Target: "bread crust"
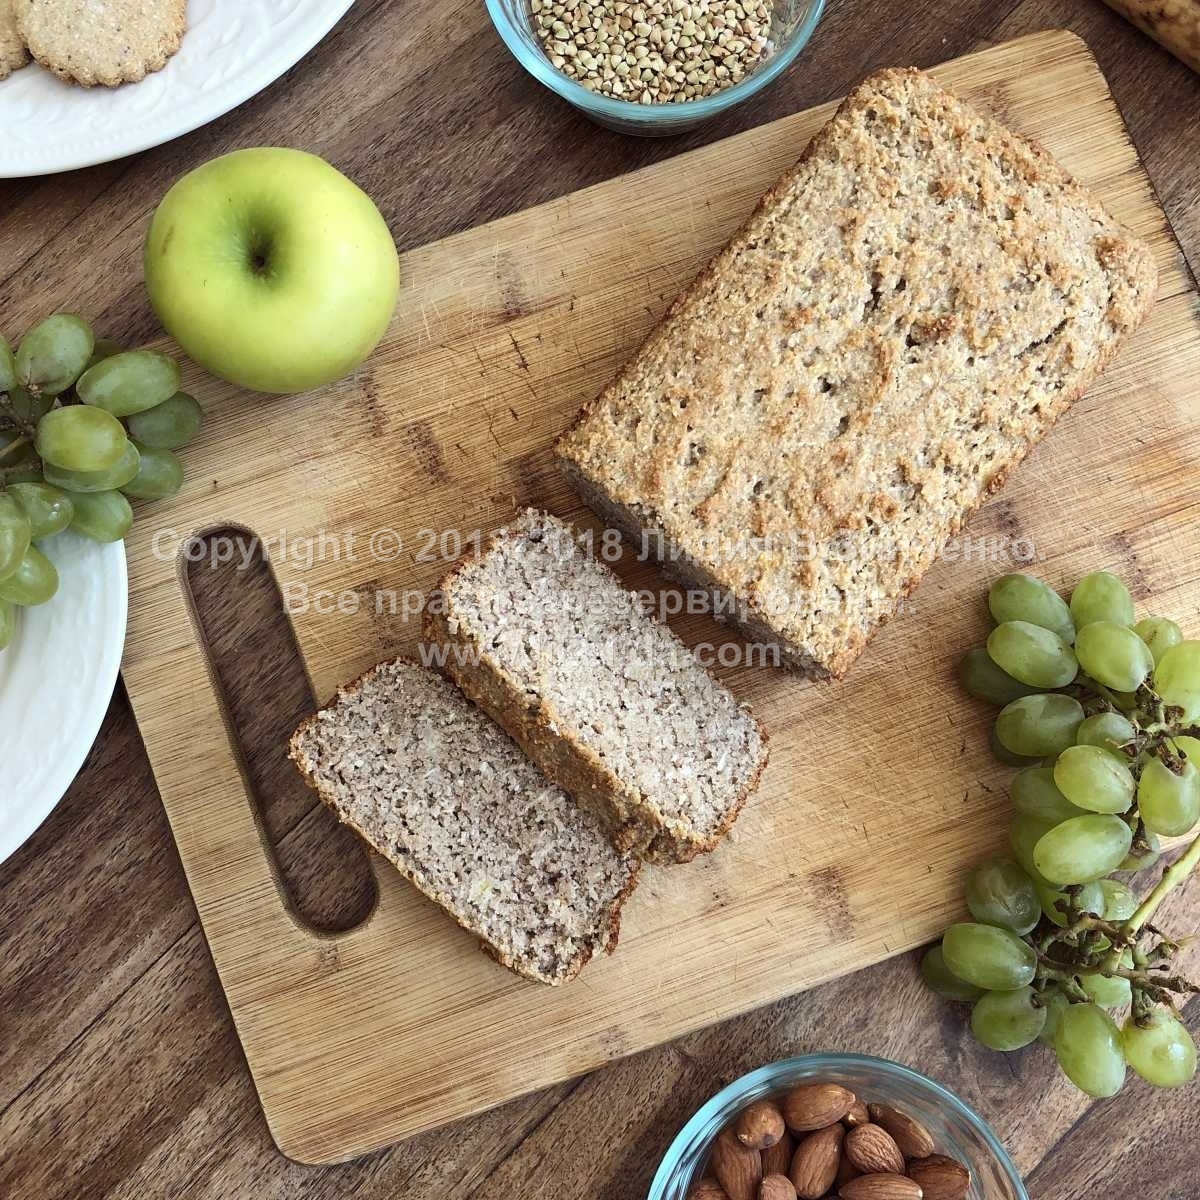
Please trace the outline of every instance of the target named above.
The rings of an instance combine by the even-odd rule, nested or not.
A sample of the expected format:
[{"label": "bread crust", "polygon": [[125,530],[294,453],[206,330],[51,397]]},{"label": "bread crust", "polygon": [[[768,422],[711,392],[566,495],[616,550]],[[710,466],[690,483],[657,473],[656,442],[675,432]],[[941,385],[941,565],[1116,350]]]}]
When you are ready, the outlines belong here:
[{"label": "bread crust", "polygon": [[[420,892],[437,905],[462,928],[480,939],[479,947],[486,955],[523,978],[550,986],[560,986],[575,979],[595,954],[593,946],[585,946],[570,963],[562,976],[551,977],[527,968],[489,940],[485,932],[470,920],[467,915],[456,911],[433,889],[428,886],[413,872],[378,845],[367,832],[340,809],[333,794],[309,769],[301,749],[303,740],[313,727],[321,712],[334,708],[341,700],[358,692],[366,679],[382,666],[399,663],[425,670],[424,666],[408,656],[398,656],[375,665],[340,687],[332,700],[300,723],[289,741],[289,756],[306,782],[340,823],[345,825],[388,862]],[[623,889],[605,909],[608,932],[604,945],[605,953],[612,954],[618,944],[623,906],[638,885],[641,866],[634,861],[629,879]]]},{"label": "bread crust", "polygon": [[566,723],[551,701],[542,696],[528,697],[491,652],[459,624],[452,628],[449,604],[456,579],[466,566],[488,555],[502,540],[503,530],[486,538],[476,554],[463,559],[441,580],[439,603],[427,607],[424,626],[427,641],[463,649],[463,654],[447,653],[443,671],[514,740],[548,777],[606,823],[614,847],[623,854],[631,853],[656,864],[681,864],[715,849],[735,823],[749,797],[756,791],[769,759],[769,734],[746,704],[739,708],[758,728],[763,750],[754,770],[710,836],[699,837],[682,821],[661,818],[649,808],[644,797],[612,771],[594,749],[562,731]]},{"label": "bread crust", "polygon": [[[888,97],[912,89],[954,137],[975,126],[987,155],[1011,169],[1016,200],[1039,190],[1095,225],[1096,277],[1108,278],[1107,339],[1089,345],[1087,362],[1071,367],[1069,383],[1023,418],[974,487],[945,502],[927,531],[931,545],[953,536],[1095,379],[1152,307],[1158,277],[1149,246],[1118,224],[1046,151],[977,114],[916,69],[893,69],[873,75],[851,94],[786,175],[768,191],[744,226],[672,304],[642,346],[607,388],[589,402],[555,447],[560,466],[589,505],[626,532],[653,531],[658,551],[671,545],[675,558],[659,558],[665,571],[734,602],[730,616],[752,639],[777,643],[785,660],[815,679],[841,678],[879,627],[918,583],[937,555],[924,549],[879,572],[875,611],[831,613],[819,623],[786,613],[780,618],[755,603],[772,580],[796,597],[819,573],[784,550],[721,560],[704,551],[704,533],[735,534],[763,510],[743,501],[756,472],[771,472],[782,448],[753,436],[761,431],[714,415],[717,400],[753,386],[754,350],[747,344],[736,362],[722,350],[723,321],[714,306],[725,302],[728,322],[755,331],[746,309],[779,298],[783,266],[754,257],[760,240],[782,235],[772,221],[798,220],[809,163],[867,153],[854,141],[852,121]],[[887,497],[874,496],[881,470],[856,460],[858,423],[876,419],[871,402],[848,416],[852,428],[841,442],[832,437],[825,481],[804,471],[781,478],[778,526],[813,518],[824,537],[825,497],[845,480],[863,479],[863,502],[852,518],[862,524],[886,509]],[[681,501],[681,487],[695,480],[680,464],[680,447],[687,444],[675,403],[686,412],[687,430],[716,429],[721,474],[711,495],[690,508],[691,494]],[[785,421],[788,404],[771,390],[794,384],[805,411],[819,413],[822,407],[794,366],[754,378]],[[804,286],[788,275],[787,294],[801,328],[826,321],[824,312],[804,310]],[[858,581],[848,574],[833,577],[852,598]],[[742,284],[743,257],[763,273]],[[1017,256],[1036,253],[1036,239],[1015,243]],[[720,501],[737,492],[739,502],[722,514]],[[1083,350],[1071,343],[1064,352],[1068,361]],[[928,322],[933,338],[941,336],[936,321]],[[867,217],[851,211],[848,226]],[[701,342],[700,330],[707,330],[711,347]],[[747,445],[735,440],[746,429]]]}]

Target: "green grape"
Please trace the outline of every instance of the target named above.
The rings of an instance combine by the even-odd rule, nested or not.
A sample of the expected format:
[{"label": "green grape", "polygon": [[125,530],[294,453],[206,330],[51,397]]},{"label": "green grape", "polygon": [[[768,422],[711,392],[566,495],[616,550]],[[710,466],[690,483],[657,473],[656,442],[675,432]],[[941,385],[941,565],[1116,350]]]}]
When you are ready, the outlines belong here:
[{"label": "green grape", "polygon": [[141,457],[137,447],[131,442],[127,441],[121,457],[114,465],[103,470],[91,471],[73,471],[63,470],[47,462],[43,467],[44,479],[49,483],[74,494],[107,491],[121,488],[134,479],[140,469]]},{"label": "green grape", "polygon": [[1074,678],[1078,668],[1075,656],[1069,645],[1051,630],[1023,621],[1009,621],[996,627],[988,637],[986,650],[994,662],[1010,676],[1032,687],[1048,689],[1067,686]]},{"label": "green grape", "polygon": [[991,859],[980,864],[969,874],[966,890],[966,901],[972,916],[979,922],[1009,929],[1018,934],[1026,934],[1036,926],[1041,915],[1041,910],[1034,883],[1017,863],[1003,859]]},{"label": "green grape", "polygon": [[100,362],[122,352],[122,346],[117,342],[111,339],[97,339],[94,345],[93,352],[87,365],[88,369]]},{"label": "green grape", "polygon": [[141,444],[158,449],[176,450],[184,446],[196,436],[201,427],[203,414],[200,404],[187,393],[178,392],[160,405],[130,417],[127,422],[130,435]]},{"label": "green grape", "polygon": [[175,360],[157,350],[139,350],[120,353],[104,359],[86,371],[78,382],[76,390],[81,400],[86,404],[106,410],[118,417],[127,417],[156,407],[177,393],[181,382],[180,368]]},{"label": "green grape", "polygon": [[1149,647],[1131,628],[1108,621],[1095,621],[1081,628],[1077,636],[1075,650],[1080,666],[1091,678],[1105,687],[1122,692],[1134,692],[1155,667]]},{"label": "green grape", "polygon": [[16,616],[15,607],[8,601],[0,600],[0,652],[10,645],[15,633],[16,623]]},{"label": "green grape", "polygon": [[1053,1047],[1059,1020],[1063,1011],[1068,1007],[1070,1002],[1059,987],[1051,985],[1041,995],[1040,1000],[1046,1012],[1046,1019],[1042,1032],[1037,1040],[1048,1046]]},{"label": "green grape", "polygon": [[1136,783],[1129,769],[1111,751],[1088,745],[1074,745],[1064,750],[1057,759],[1053,768],[1054,781],[1059,790],[1071,803],[1090,811],[1104,813],[1122,813],[1128,810],[1133,802]]},{"label": "green grape", "polygon": [[0,393],[11,393],[17,385],[16,363],[11,347],[6,338],[0,333]]},{"label": "green grape", "polygon": [[0,599],[25,607],[32,607],[49,601],[58,590],[58,574],[53,564],[37,547],[30,545],[16,571],[0,583]]},{"label": "green grape", "polygon": [[1017,699],[1007,705],[997,717],[995,730],[1000,743],[1012,753],[1035,758],[1056,756],[1074,743],[1076,732],[1084,717],[1083,709],[1077,700],[1064,695],[1041,693]]},{"label": "green grape", "polygon": [[1080,975],[1079,981],[1082,988],[1094,1003],[1105,1009],[1118,1009],[1130,1005],[1132,997],[1132,989],[1129,981],[1121,977],[1111,977],[1099,975]]},{"label": "green grape", "polygon": [[1027,768],[1038,765],[1043,761],[1040,757],[1018,755],[1007,749],[999,740],[994,725],[989,735],[989,744],[992,755],[999,762],[1012,767]]},{"label": "green grape", "polygon": [[973,1002],[983,994],[982,989],[959,978],[946,965],[941,946],[937,945],[930,948],[923,956],[921,962],[921,974],[927,986],[934,992],[949,1000],[963,1002]]},{"label": "green grape", "polygon": [[1047,1010],[1036,1003],[1033,988],[1027,986],[1016,990],[987,992],[974,1005],[971,1016],[971,1030],[977,1040],[985,1046],[998,1051],[1015,1051],[1036,1041],[1046,1027]]},{"label": "green grape", "polygon": [[56,396],[67,390],[83,372],[91,356],[94,344],[93,334],[87,323],[78,315],[62,313],[49,317],[29,331],[21,342],[15,358],[18,383],[29,392],[46,396]]},{"label": "green grape", "polygon": [[1195,1075],[1197,1063],[1196,1046],[1189,1032],[1180,1020],[1167,1008],[1156,1008],[1149,1016],[1145,1024],[1140,1025],[1131,1017],[1126,1021],[1121,1035],[1124,1052],[1129,1064],[1137,1074],[1154,1086],[1173,1088],[1189,1082]]},{"label": "green grape", "polygon": [[1171,619],[1160,617],[1147,617],[1137,622],[1134,628],[1135,633],[1143,640],[1151,651],[1154,663],[1157,665],[1165,651],[1183,640],[1183,635],[1179,626]]},{"label": "green grape", "polygon": [[[1036,885],[1043,913],[1056,926],[1062,927],[1066,925],[1069,898],[1068,893],[1048,885]],[[1082,885],[1075,898],[1074,908],[1078,912],[1089,912],[1098,916],[1102,914],[1104,905],[1104,897],[1099,882],[1091,881]]]},{"label": "green grape", "polygon": [[1157,757],[1149,757],[1144,765],[1137,789],[1137,799],[1140,816],[1147,829],[1162,836],[1178,836],[1189,832],[1200,820],[1200,769],[1190,760],[1183,764],[1182,773],[1177,775]]},{"label": "green grape", "polygon": [[1083,627],[1097,621],[1106,621],[1130,627],[1134,621],[1134,609],[1132,599],[1128,590],[1119,578],[1111,573],[1101,571],[1085,575],[1077,585],[1070,599],[1070,610],[1077,632]]},{"label": "green grape", "polygon": [[1146,829],[1143,839],[1147,845],[1147,849],[1133,848],[1116,870],[1126,872],[1134,872],[1143,870],[1156,864],[1161,856],[1161,845],[1157,836]]},{"label": "green grape", "polygon": [[959,662],[958,677],[965,691],[973,697],[1001,706],[1023,696],[1034,694],[1038,689],[1023,684],[1006,673],[992,660],[984,646],[971,648]]},{"label": "green grape", "polygon": [[1183,719],[1190,724],[1200,720],[1200,641],[1186,640],[1164,651],[1154,674],[1155,688],[1166,703],[1183,708]]},{"label": "green grape", "polygon": [[1200,739],[1185,735],[1179,735],[1171,738],[1171,743],[1176,753],[1188,761],[1195,763],[1200,767]]},{"label": "green grape", "polygon": [[68,527],[71,521],[73,510],[70,497],[59,489],[44,483],[20,483],[9,486],[8,492],[21,508],[30,525],[33,539],[39,539],[56,535]]},{"label": "green grape", "polygon": [[1131,849],[1132,831],[1126,822],[1114,815],[1088,814],[1059,824],[1043,835],[1034,848],[1034,864],[1044,878],[1061,885],[1079,884],[1099,879],[1115,870]]},{"label": "green grape", "polygon": [[14,413],[20,420],[35,424],[54,406],[55,400],[53,396],[30,393],[23,388],[17,387],[9,396],[9,402]]},{"label": "green grape", "polygon": [[80,405],[55,409],[46,414],[38,424],[35,442],[37,451],[44,462],[68,471],[82,472],[99,471],[116,466],[129,445],[126,431],[119,420],[104,410]]},{"label": "green grape", "polygon": [[1008,991],[1023,987],[1032,982],[1036,971],[1037,955],[1031,946],[1010,930],[979,923],[960,923],[950,927],[943,938],[942,949],[946,965],[959,978],[989,991]]},{"label": "green grape", "polygon": [[1129,886],[1120,881],[1109,879],[1102,879],[1097,884],[1103,895],[1103,906],[1100,913],[1106,921],[1119,924],[1133,916],[1139,906],[1139,899]]},{"label": "green grape", "polygon": [[1112,1019],[1103,1009],[1092,1003],[1075,1003],[1060,1013],[1055,1034],[1054,1049],[1060,1066],[1069,1079],[1082,1091],[1095,1098],[1105,1098],[1116,1094],[1124,1083],[1126,1068],[1120,1033]]},{"label": "green grape", "polygon": [[73,499],[74,513],[71,529],[101,543],[115,542],[124,538],[133,524],[134,518],[131,506],[127,498],[118,491],[110,491],[77,495]]},{"label": "green grape", "polygon": [[184,476],[182,464],[177,456],[170,450],[153,448],[134,443],[140,456],[140,465],[134,478],[120,488],[128,496],[138,499],[153,500],[165,498],[176,494],[182,485]]},{"label": "green grape", "polygon": [[1084,815],[1085,810],[1071,803],[1055,785],[1053,768],[1033,767],[1020,771],[1013,779],[1010,786],[1010,794],[1017,810],[1051,823],[1056,824],[1076,816]]},{"label": "green grape", "polygon": [[1106,711],[1086,718],[1079,727],[1076,733],[1076,744],[1100,747],[1121,756],[1128,762],[1129,755],[1122,748],[1134,739],[1136,732],[1133,724],[1124,716],[1116,712]]},{"label": "green grape", "polygon": [[1071,644],[1075,636],[1075,628],[1068,605],[1057,592],[1040,579],[1023,573],[1009,573],[992,583],[988,596],[989,609],[997,624],[1013,621],[1027,622],[1054,631],[1066,644]]},{"label": "green grape", "polygon": [[1052,887],[1037,869],[1034,860],[1034,850],[1041,838],[1054,827],[1056,823],[1023,813],[1019,813],[1013,818],[1009,828],[1009,840],[1014,857],[1037,886]]},{"label": "green grape", "polygon": [[32,532],[30,523],[18,502],[6,492],[0,492],[0,581],[6,580],[15,574],[30,547]]}]

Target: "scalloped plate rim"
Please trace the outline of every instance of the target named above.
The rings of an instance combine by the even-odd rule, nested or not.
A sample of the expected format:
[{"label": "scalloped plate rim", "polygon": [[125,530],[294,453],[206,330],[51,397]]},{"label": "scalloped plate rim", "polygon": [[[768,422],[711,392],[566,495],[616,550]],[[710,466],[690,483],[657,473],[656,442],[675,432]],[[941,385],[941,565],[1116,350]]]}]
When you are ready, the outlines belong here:
[{"label": "scalloped plate rim", "polygon": [[[11,779],[20,771],[35,770],[32,791],[17,795],[9,786],[0,790],[0,865],[13,855],[42,825],[67,791],[95,742],[116,685],[124,646],[128,604],[127,560],[123,541],[101,546],[68,532],[41,544],[60,569],[60,592],[46,606],[23,613],[13,644],[0,655],[0,719],[15,706],[5,702],[10,675],[4,671],[4,654],[24,654],[19,670],[28,670],[29,641],[35,641],[33,666],[46,665],[45,689],[61,687],[69,700],[51,715],[65,733],[50,757],[32,722],[42,715],[33,704],[20,708],[27,718],[0,730],[0,761],[7,764],[3,775]],[[87,645],[83,686],[69,644],[76,638]],[[101,600],[99,611],[81,601],[92,598],[86,589],[93,584]]]},{"label": "scalloped plate rim", "polygon": [[[86,132],[68,141],[55,141],[53,134],[26,151],[7,139],[0,139],[0,178],[31,178],[99,165],[153,148],[192,132],[224,115],[267,88],[315,48],[351,8],[355,0],[317,0],[307,5],[297,0],[290,17],[303,14],[266,53],[253,54],[254,46],[240,48],[246,68],[213,92],[186,92],[178,69],[188,34],[178,55],[162,70],[140,84],[127,84],[118,89],[81,89],[61,82],[33,63],[0,82],[0,128],[15,118],[11,111],[6,118],[5,89],[32,71],[43,77],[30,84],[35,91],[51,97],[59,89],[68,89],[59,96],[95,109],[97,116]],[[164,91],[156,110],[171,115],[134,124],[126,133],[108,137],[96,132],[106,127],[116,98],[123,97],[159,78]],[[208,0],[215,11],[206,15],[206,20],[217,20],[225,8],[237,17],[256,5],[262,7],[267,21],[274,17],[272,0]],[[217,47],[220,54],[232,53],[234,43],[226,42]],[[182,104],[171,92],[184,93]]]}]

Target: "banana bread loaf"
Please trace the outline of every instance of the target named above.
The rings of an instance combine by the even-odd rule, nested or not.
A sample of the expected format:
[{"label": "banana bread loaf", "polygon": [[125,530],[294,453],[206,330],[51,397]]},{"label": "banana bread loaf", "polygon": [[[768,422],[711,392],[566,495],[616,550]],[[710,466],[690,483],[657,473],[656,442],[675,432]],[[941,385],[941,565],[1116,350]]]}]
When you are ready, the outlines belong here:
[{"label": "banana bread loaf", "polygon": [[614,851],[599,821],[544,777],[501,730],[440,675],[414,663],[398,660],[382,664],[339,691],[336,700],[303,723],[291,739],[291,757],[324,802],[427,896],[444,908],[460,925],[480,937],[493,957],[525,977],[555,986],[574,978],[596,951],[616,948],[622,905],[637,883],[638,862]]},{"label": "banana bread loaf", "polygon": [[1153,301],[1157,277],[1150,251],[1046,153],[973,110],[918,70],[888,70],[858,86],[742,229],[674,304],[640,351],[559,442],[558,455],[569,478],[599,515],[634,536],[647,536],[667,571],[710,593],[752,639],[779,645],[787,660],[815,678],[842,676],[877,627],[913,588],[966,518],[1053,426],[1142,320]]},{"label": "banana bread loaf", "polygon": [[445,669],[468,696],[494,717],[551,778],[604,819],[618,848],[660,862],[680,862],[712,849],[733,823],[767,763],[766,736],[752,714],[701,665],[666,625],[646,614],[608,566],[585,553],[568,525],[546,514],[529,509],[510,528],[499,531],[479,556],[461,564],[446,578],[428,610],[427,635],[448,647]]}]

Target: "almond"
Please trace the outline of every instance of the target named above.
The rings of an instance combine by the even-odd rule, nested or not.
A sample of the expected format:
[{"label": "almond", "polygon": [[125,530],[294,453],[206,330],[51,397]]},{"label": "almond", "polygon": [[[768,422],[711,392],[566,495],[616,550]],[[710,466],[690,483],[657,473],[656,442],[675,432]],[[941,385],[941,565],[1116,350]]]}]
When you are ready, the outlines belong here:
[{"label": "almond", "polygon": [[749,1105],[739,1116],[734,1125],[735,1136],[743,1145],[758,1150],[766,1150],[779,1142],[786,1131],[783,1116],[775,1104],[767,1100],[760,1100]]},{"label": "almond", "polygon": [[834,1191],[846,1183],[862,1174],[847,1157],[843,1152],[836,1177],[834,1183]]},{"label": "almond", "polygon": [[870,1119],[889,1133],[906,1159],[925,1158],[934,1152],[935,1144],[932,1136],[924,1125],[908,1114],[886,1105],[872,1104],[869,1108]]},{"label": "almond", "polygon": [[971,1177],[969,1169],[957,1160],[933,1153],[909,1164],[908,1174],[923,1189],[925,1200],[965,1200],[970,1189]]},{"label": "almond", "polygon": [[715,1179],[706,1177],[696,1182],[688,1193],[688,1200],[729,1200],[725,1191]]},{"label": "almond", "polygon": [[800,1141],[791,1164],[790,1179],[800,1200],[817,1200],[825,1195],[833,1185],[842,1159],[841,1148],[845,1132],[841,1124],[835,1123],[826,1128],[810,1134]]},{"label": "almond", "polygon": [[920,1186],[911,1179],[902,1175],[887,1173],[861,1175],[841,1186],[837,1195],[843,1200],[923,1200],[924,1195]]},{"label": "almond", "polygon": [[867,1105],[856,1098],[850,1109],[842,1119],[843,1123],[849,1128],[868,1123],[871,1119]]},{"label": "almond", "polygon": [[838,1084],[828,1083],[800,1084],[787,1092],[783,1099],[781,1107],[788,1128],[797,1133],[804,1133],[822,1129],[839,1121],[848,1113],[856,1099],[853,1093]]},{"label": "almond", "polygon": [[718,1181],[730,1200],[757,1200],[758,1187],[762,1177],[762,1166],[759,1152],[744,1146],[738,1141],[731,1128],[726,1128],[718,1136],[713,1145],[710,1157],[710,1164]]},{"label": "almond", "polygon": [[773,1146],[763,1150],[761,1155],[763,1175],[788,1175],[795,1150],[795,1142],[791,1135],[785,1131],[780,1140]]},{"label": "almond", "polygon": [[758,1195],[758,1200],[796,1200],[797,1196],[796,1190],[787,1176],[778,1174],[764,1176],[760,1185]]},{"label": "almond", "polygon": [[905,1170],[905,1160],[892,1136],[879,1125],[869,1123],[853,1128],[847,1133],[845,1141],[845,1152],[850,1161],[864,1174],[881,1173],[903,1174]]}]

